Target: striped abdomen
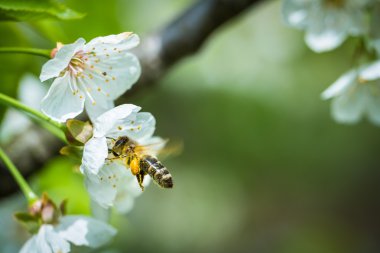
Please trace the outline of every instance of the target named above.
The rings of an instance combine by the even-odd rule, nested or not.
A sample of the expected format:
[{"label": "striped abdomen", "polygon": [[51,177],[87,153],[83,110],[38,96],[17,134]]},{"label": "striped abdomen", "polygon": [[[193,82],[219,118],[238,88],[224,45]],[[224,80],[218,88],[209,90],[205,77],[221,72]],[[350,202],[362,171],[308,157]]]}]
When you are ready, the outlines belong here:
[{"label": "striped abdomen", "polygon": [[164,188],[172,188],[173,184],[172,177],[168,170],[154,157],[152,156],[146,155],[141,158],[140,163],[140,169],[144,172],[150,175],[153,180],[160,186]]}]

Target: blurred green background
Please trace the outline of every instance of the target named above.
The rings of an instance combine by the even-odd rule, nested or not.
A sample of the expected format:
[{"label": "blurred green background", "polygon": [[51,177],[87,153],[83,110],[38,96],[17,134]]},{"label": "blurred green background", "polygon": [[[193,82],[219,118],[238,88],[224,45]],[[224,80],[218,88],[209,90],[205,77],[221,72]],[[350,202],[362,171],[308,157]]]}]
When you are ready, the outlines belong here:
[{"label": "blurred green background", "polygon": [[[378,195],[380,188],[379,156],[380,146],[380,130],[366,121],[353,126],[339,125],[330,118],[329,102],[320,100],[320,93],[350,67],[356,40],[351,39],[333,53],[313,54],[304,44],[302,32],[285,27],[281,20],[281,1],[264,1],[220,29],[207,42],[198,54],[177,64],[160,83],[131,97],[130,102],[142,106],[144,111],[152,112],[157,120],[156,134],[184,142],[184,150],[181,155],[164,160],[176,183],[173,190],[162,190],[152,184],[136,201],[134,209],[125,216],[114,215],[111,222],[120,230],[113,243],[94,252],[112,253],[131,252],[247,252],[274,253],[329,253],[380,252],[380,203]],[[189,0],[129,0],[85,1],[65,0],[66,5],[88,14],[84,19],[75,21],[49,21],[29,23],[0,23],[1,45],[19,45],[50,48],[57,40],[69,44],[80,36],[89,40],[97,36],[132,31],[142,36],[162,27],[193,3]],[[47,191],[56,201],[69,197],[70,213],[89,213],[88,199],[80,175],[73,173],[73,162],[63,157],[51,160],[40,173],[34,177],[33,184],[40,191]],[[1,91],[15,96],[20,74],[27,71],[38,75],[44,60],[33,56],[2,56],[0,72]],[[15,222],[9,222],[10,209],[19,209],[25,207],[16,200],[9,199],[0,204],[4,210],[0,215],[3,225],[0,234],[0,252],[14,252],[27,238],[19,228],[11,235],[4,226],[14,226]],[[73,252],[87,252],[87,249],[77,249]]]}]

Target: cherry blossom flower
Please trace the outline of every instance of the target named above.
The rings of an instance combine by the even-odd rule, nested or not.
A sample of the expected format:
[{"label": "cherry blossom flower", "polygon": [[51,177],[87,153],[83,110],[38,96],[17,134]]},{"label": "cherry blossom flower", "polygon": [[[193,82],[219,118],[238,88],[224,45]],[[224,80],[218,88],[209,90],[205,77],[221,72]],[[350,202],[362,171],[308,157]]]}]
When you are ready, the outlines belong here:
[{"label": "cherry blossom flower", "polygon": [[[124,104],[110,110],[98,117],[93,123],[93,137],[85,144],[82,161],[81,170],[85,177],[85,183],[91,197],[95,201],[103,208],[108,208],[113,206],[120,212],[127,212],[132,208],[134,200],[137,196],[141,194],[141,190],[136,179],[128,169],[124,161],[106,161],[109,154],[110,143],[109,140],[116,139],[121,136],[126,136],[140,145],[152,145],[149,149],[149,154],[154,156],[163,147],[165,143],[161,138],[153,136],[155,128],[155,119],[150,113],[144,112],[139,112],[141,108],[131,104]],[[149,183],[150,179],[147,176],[144,181],[145,186]]]},{"label": "cherry blossom flower", "polygon": [[283,5],[283,14],[285,22],[289,25],[306,31],[305,40],[309,47],[316,52],[322,52],[332,50],[340,46],[349,35],[358,36],[368,32],[368,24],[366,20],[366,8],[373,0],[284,0]]},{"label": "cherry blossom flower", "polygon": [[85,44],[85,40],[82,37],[72,44],[62,45],[57,45],[57,50],[52,52],[54,58],[45,63],[40,74],[40,80],[44,81],[55,78],[47,94],[42,101],[41,109],[46,115],[59,122],[63,122],[80,114],[85,107],[90,119],[94,119],[101,114],[114,106],[113,101],[121,95],[133,85],[137,80],[141,71],[137,56],[127,51],[139,45],[139,36],[127,32],[116,35],[111,35],[103,37],[98,37]]},{"label": "cherry blossom flower", "polygon": [[41,199],[34,202],[29,208],[29,212],[16,215],[16,219],[25,224],[29,224],[30,231],[35,234],[26,242],[19,253],[65,253],[70,252],[70,243],[79,246],[87,246],[92,248],[96,248],[105,244],[116,234],[116,230],[109,225],[101,221],[89,217],[76,215],[69,215],[65,216],[65,202],[62,203],[59,208],[49,198],[45,193]]},{"label": "cherry blossom flower", "polygon": [[69,215],[61,218],[60,217],[59,224],[55,225],[47,224],[43,224],[39,229],[38,233],[30,238],[24,245],[19,253],[57,253],[55,252],[65,253],[70,252],[70,243],[79,246],[87,246],[92,248],[96,248],[106,243],[116,234],[116,230],[109,225],[101,221],[85,216],[73,216]]},{"label": "cherry blossom flower", "polygon": [[327,89],[321,95],[323,99],[333,99],[332,104],[332,117],[338,122],[350,124],[358,122],[363,116],[367,116],[372,123],[380,126],[380,60],[372,63],[349,71],[343,75]]}]

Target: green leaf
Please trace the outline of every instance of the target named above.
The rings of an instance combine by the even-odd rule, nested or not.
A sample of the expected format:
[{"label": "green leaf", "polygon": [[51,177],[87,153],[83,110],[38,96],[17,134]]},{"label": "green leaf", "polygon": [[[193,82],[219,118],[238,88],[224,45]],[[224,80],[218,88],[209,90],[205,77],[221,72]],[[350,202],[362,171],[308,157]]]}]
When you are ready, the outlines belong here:
[{"label": "green leaf", "polygon": [[56,0],[0,0],[0,21],[27,21],[44,19],[49,18],[65,20],[72,19],[77,19],[82,18],[84,14],[79,13],[67,7],[58,1]]}]

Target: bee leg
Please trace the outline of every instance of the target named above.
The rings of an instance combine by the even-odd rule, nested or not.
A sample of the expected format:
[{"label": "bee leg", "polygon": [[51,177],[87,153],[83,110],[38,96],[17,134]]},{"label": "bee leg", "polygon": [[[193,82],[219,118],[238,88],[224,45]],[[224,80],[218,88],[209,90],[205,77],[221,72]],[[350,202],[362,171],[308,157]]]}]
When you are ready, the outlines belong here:
[{"label": "bee leg", "polygon": [[145,174],[141,171],[136,175],[137,180],[142,191],[144,191],[143,181],[144,179]]},{"label": "bee leg", "polygon": [[119,160],[126,157],[127,156],[122,156],[124,155],[120,156],[110,157],[105,158],[105,161],[112,163],[114,160]]}]

